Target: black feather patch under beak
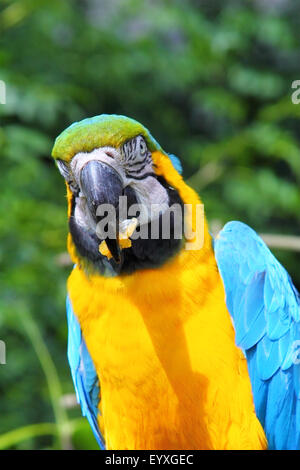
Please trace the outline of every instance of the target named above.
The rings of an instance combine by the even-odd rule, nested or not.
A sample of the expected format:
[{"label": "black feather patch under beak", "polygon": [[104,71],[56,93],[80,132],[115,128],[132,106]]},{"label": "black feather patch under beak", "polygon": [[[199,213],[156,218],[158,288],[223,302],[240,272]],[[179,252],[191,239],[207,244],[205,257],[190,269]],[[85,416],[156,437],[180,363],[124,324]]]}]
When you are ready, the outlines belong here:
[{"label": "black feather patch under beak", "polygon": [[[83,193],[86,198],[88,207],[94,219],[98,223],[103,218],[97,215],[97,211],[98,207],[104,204],[108,204],[113,206],[118,212],[119,198],[122,194],[123,188],[122,182],[117,172],[110,166],[97,160],[91,160],[82,168],[80,178],[81,188]],[[110,228],[113,235],[105,239],[107,246],[110,251],[112,256],[117,263],[119,263],[121,258],[120,253],[120,248],[118,242],[118,223],[116,220],[116,226]]]}]

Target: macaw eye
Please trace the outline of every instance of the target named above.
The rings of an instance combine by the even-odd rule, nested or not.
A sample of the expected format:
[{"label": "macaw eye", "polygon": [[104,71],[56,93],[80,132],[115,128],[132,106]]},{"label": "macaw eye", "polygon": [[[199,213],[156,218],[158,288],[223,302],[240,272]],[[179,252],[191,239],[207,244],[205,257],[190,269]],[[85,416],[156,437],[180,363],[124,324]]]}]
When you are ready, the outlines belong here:
[{"label": "macaw eye", "polygon": [[147,146],[146,143],[142,137],[140,137],[139,140],[139,147],[141,155],[144,155],[145,154],[147,150]]},{"label": "macaw eye", "polygon": [[58,169],[65,180],[68,184],[72,192],[74,193],[78,192],[79,188],[72,174],[69,164],[62,160],[58,159],[56,161]]},{"label": "macaw eye", "polygon": [[121,153],[122,153],[125,160],[127,162],[131,164],[135,162],[143,161],[147,156],[149,153],[149,151],[145,140],[142,136],[138,136],[125,143],[121,149]]}]

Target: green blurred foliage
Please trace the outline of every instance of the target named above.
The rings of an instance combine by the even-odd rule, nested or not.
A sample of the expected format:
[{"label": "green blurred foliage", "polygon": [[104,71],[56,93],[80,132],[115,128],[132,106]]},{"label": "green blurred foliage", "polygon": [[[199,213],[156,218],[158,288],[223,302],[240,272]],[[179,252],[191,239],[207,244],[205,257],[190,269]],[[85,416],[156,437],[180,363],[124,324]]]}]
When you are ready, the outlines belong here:
[{"label": "green blurred foliage", "polygon": [[[0,187],[0,331],[7,348],[7,365],[1,365],[0,448],[95,448],[95,441],[79,409],[65,410],[59,400],[61,394],[74,393],[66,357],[65,283],[70,267],[61,266],[57,256],[65,251],[67,224],[64,184],[50,157],[54,138],[73,121],[103,113],[124,114],[139,120],[148,127],[165,150],[181,157],[184,175],[199,192],[205,204],[208,219],[223,224],[229,220],[240,219],[262,233],[300,234],[300,158],[299,127],[300,107],[291,103],[292,81],[300,78],[300,0],[260,0],[250,1],[196,0],[176,1],[100,0],[70,1],[48,0],[0,0],[0,77],[7,85],[7,103],[0,106]],[[276,250],[275,255],[285,264],[300,289],[299,254]]]}]

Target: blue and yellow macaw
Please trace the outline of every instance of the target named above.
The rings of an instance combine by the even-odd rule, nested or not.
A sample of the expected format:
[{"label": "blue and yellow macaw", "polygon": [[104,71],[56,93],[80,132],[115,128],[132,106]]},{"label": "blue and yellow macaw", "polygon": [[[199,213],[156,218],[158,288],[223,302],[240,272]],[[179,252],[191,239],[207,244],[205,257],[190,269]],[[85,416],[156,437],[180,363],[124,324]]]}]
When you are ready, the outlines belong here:
[{"label": "blue and yellow macaw", "polygon": [[[67,185],[69,230],[68,249],[75,266],[68,280],[67,314],[69,335],[68,356],[78,401],[102,449],[300,449],[300,361],[296,353],[300,337],[300,297],[289,276],[257,234],[244,223],[228,222],[213,242],[205,218],[201,227],[204,242],[196,249],[186,249],[185,236],[176,239],[174,220],[171,216],[170,237],[163,237],[161,230],[158,237],[133,237],[142,226],[151,228],[164,212],[141,214],[125,219],[119,216],[119,197],[124,195],[131,204],[140,203],[148,209],[157,203],[167,211],[175,204],[194,208],[201,203],[199,197],[181,178],[179,160],[164,151],[145,127],[134,120],[123,116],[101,115],[72,124],[56,140],[52,154]],[[106,216],[97,210],[102,204],[114,207],[118,215],[115,225],[108,217],[107,224],[115,236],[106,237],[101,223]],[[186,217],[193,234],[195,227],[194,217]]]}]

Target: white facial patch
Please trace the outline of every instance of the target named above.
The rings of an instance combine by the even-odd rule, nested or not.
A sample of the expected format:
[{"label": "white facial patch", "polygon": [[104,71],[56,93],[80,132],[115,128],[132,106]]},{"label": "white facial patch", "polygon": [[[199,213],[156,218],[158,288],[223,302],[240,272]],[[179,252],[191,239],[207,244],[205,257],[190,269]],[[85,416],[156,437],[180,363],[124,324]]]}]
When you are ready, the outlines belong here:
[{"label": "white facial patch", "polygon": [[139,225],[147,224],[151,220],[157,219],[161,213],[165,213],[169,206],[169,199],[168,194],[166,190],[159,182],[154,176],[148,176],[141,180],[130,180],[129,184],[134,190],[139,204],[141,208],[141,212],[138,218]]},{"label": "white facial patch", "polygon": [[82,227],[86,229],[89,229],[93,231],[96,231],[96,223],[91,214],[89,210],[85,196],[80,192],[78,196],[76,197],[76,201],[74,215],[77,224]]},{"label": "white facial patch", "polygon": [[88,153],[84,152],[80,152],[73,157],[70,164],[70,167],[78,185],[80,186],[80,175],[81,171],[86,164],[92,160],[96,160],[104,163],[111,167],[118,173],[123,181],[122,174],[124,172],[122,164],[120,160],[120,154],[117,150],[112,147],[103,147],[101,148],[95,149],[91,152]]},{"label": "white facial patch", "polygon": [[[148,155],[143,166],[138,173],[136,160],[124,159],[124,153],[112,147],[103,147],[95,149],[91,152],[80,152],[74,156],[70,163],[70,168],[73,176],[76,182],[81,189],[81,171],[88,162],[96,160],[105,164],[113,168],[117,173],[123,183],[124,188],[130,186],[134,191],[137,199],[139,216],[138,214],[137,218],[139,225],[147,224],[152,220],[157,219],[159,215],[165,213],[169,207],[169,199],[167,191],[161,183],[155,178],[152,166],[152,160]],[[96,223],[89,211],[85,196],[81,190],[76,200],[76,205],[74,215],[76,222],[81,226],[96,231]],[[121,217],[119,221],[121,226],[131,221],[128,216],[135,216],[133,207],[131,213],[129,207],[127,217]]]}]

